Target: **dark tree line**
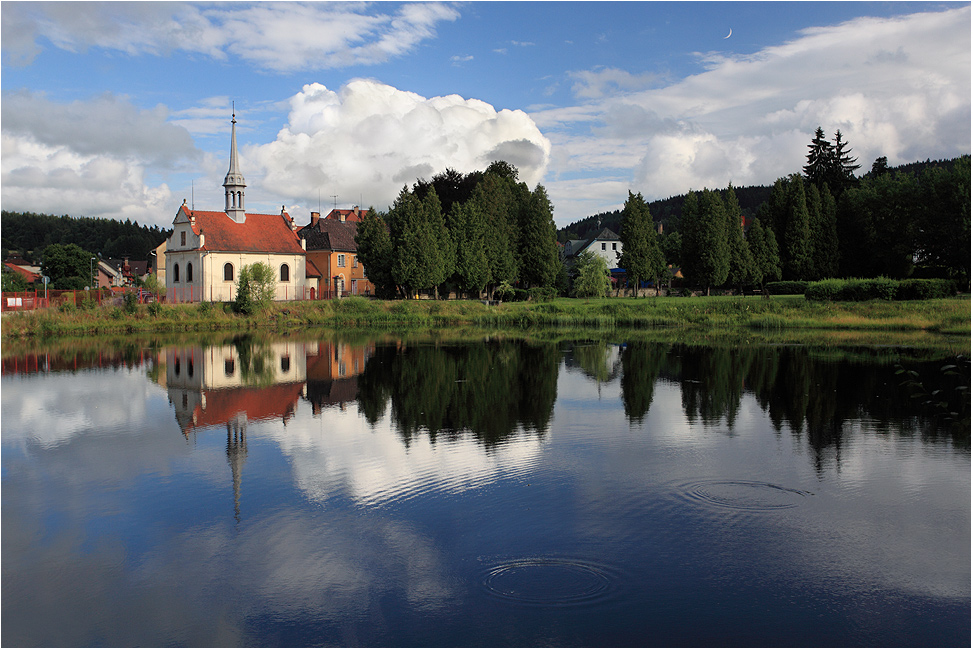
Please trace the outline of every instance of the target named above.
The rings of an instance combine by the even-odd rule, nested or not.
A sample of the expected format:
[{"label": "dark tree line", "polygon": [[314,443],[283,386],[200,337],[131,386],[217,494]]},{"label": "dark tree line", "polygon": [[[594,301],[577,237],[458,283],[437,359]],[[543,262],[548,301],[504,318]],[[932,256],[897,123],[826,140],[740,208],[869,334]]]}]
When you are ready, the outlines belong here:
[{"label": "dark tree line", "polygon": [[[962,288],[970,285],[970,155],[942,164],[928,164],[902,171],[889,169],[886,158],[879,158],[862,178],[853,175],[860,167],[839,130],[830,142],[818,127],[810,146],[803,172],[777,179],[752,218],[740,203],[732,186],[720,192],[706,189],[683,196],[679,218],[659,241],[666,263],[679,267],[691,285],[703,288],[729,287],[739,291],[775,280],[815,280],[837,277],[945,277],[955,279]],[[641,273],[651,254],[625,248],[626,263]],[[620,236],[625,240],[627,202],[619,220]]]},{"label": "dark tree line", "polygon": [[464,292],[478,297],[482,291],[511,292],[515,284],[524,289],[555,286],[562,266],[557,245],[552,205],[543,186],[539,185],[532,191],[518,179],[518,170],[504,161],[496,161],[484,171],[463,175],[449,168],[429,181],[419,180],[411,189],[404,187],[386,214],[370,210],[359,225],[356,237],[358,255],[379,297],[412,296],[421,291],[433,291],[438,298],[440,290]]},{"label": "dark tree line", "polygon": [[29,262],[39,264],[44,256],[45,249],[52,244],[75,244],[85,250],[105,258],[121,258],[128,257],[133,260],[147,260],[151,252],[168,237],[169,232],[156,226],[144,226],[130,220],[121,221],[100,218],[59,216],[32,213],[2,211],[2,246],[5,253],[15,251]]}]

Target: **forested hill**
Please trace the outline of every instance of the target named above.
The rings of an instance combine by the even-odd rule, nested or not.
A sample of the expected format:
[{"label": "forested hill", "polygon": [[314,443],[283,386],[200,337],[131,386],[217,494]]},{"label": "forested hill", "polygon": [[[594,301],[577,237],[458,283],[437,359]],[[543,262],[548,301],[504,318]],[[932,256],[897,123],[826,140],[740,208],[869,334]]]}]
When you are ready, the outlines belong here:
[{"label": "forested hill", "polygon": [[[558,241],[562,243],[573,239],[584,239],[595,234],[603,228],[608,228],[616,233],[620,232],[621,210],[615,210],[594,215],[572,223],[558,231]],[[649,210],[654,222],[663,224],[664,231],[678,230],[678,220],[687,194],[683,194],[662,200],[657,200],[649,203]],[[733,187],[743,214],[749,217],[755,216],[761,204],[768,201],[773,185],[761,186]],[[925,169],[932,167],[950,167],[959,159],[941,160],[928,160],[888,168],[889,172],[910,174],[918,177]],[[627,196],[619,197],[619,202],[624,202]],[[865,176],[869,176],[873,172],[869,171]],[[719,192],[725,194],[725,188]]]},{"label": "forested hill", "polygon": [[133,260],[148,260],[148,254],[168,237],[169,232],[156,226],[141,226],[136,222],[97,218],[61,216],[31,213],[11,212],[3,210],[0,216],[3,225],[0,231],[4,259],[13,252],[31,262],[39,264],[43,257],[43,250],[52,244],[76,244],[85,250],[106,258],[129,258]]}]

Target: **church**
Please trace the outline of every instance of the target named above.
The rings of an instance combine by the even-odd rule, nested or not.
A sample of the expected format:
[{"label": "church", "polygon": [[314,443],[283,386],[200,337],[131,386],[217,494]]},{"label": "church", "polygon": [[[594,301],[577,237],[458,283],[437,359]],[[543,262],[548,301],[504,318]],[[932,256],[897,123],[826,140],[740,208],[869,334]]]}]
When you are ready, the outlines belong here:
[{"label": "church", "polygon": [[195,210],[183,201],[173,221],[172,233],[166,243],[165,256],[165,277],[168,302],[227,302],[235,299],[237,282],[242,267],[258,262],[267,263],[274,271],[277,279],[275,300],[306,299],[309,289],[304,240],[297,235],[298,226],[282,207],[280,214],[247,213],[245,209],[245,180],[239,166],[235,131],[236,123],[234,112],[231,122],[230,164],[223,185],[225,192],[224,211],[209,211]]}]

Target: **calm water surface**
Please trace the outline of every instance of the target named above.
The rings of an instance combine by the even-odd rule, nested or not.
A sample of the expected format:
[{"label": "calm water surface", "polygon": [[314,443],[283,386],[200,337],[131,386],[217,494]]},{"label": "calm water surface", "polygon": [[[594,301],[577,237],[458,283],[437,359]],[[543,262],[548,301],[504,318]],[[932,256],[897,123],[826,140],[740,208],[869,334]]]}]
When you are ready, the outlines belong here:
[{"label": "calm water surface", "polygon": [[[538,343],[492,338],[463,343],[387,339],[354,343],[236,338],[208,345],[97,347],[4,356],[2,384],[2,642],[6,646],[540,646],[969,646],[971,632],[969,391],[969,364],[960,364],[958,377],[940,370],[950,359],[892,348],[705,347],[619,341]],[[924,407],[902,383],[898,362],[947,404]]]}]

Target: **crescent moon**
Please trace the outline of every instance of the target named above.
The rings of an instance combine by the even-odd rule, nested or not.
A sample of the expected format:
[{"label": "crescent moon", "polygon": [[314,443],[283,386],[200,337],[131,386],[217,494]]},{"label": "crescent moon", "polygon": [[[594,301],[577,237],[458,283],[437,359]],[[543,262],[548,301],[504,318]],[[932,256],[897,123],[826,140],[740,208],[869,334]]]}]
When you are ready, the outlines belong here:
[{"label": "crescent moon", "polygon": [[724,40],[729,39],[732,34],[732,28],[730,28],[729,33],[724,38]]}]

